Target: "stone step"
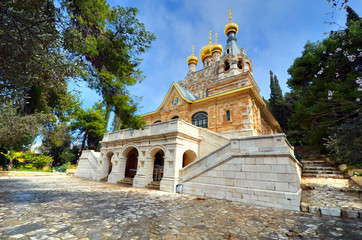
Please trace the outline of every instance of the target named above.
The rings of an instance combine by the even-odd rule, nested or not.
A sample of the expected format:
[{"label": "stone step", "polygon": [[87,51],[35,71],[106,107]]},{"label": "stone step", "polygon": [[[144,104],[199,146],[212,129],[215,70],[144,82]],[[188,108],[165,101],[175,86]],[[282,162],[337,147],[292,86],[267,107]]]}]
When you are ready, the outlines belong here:
[{"label": "stone step", "polygon": [[306,173],[302,173],[302,177],[309,178],[329,178],[344,179],[349,178],[349,177],[339,174],[320,174]]},{"label": "stone step", "polygon": [[304,166],[317,166],[326,167],[330,167],[332,166],[328,163],[307,163],[303,162]]},{"label": "stone step", "polygon": [[124,178],[124,179],[117,182],[119,184],[125,185],[129,185],[132,186],[133,184],[133,178]]},{"label": "stone step", "polygon": [[302,173],[305,174],[309,173],[314,174],[342,174],[338,171],[334,170],[305,170],[303,169]]},{"label": "stone step", "polygon": [[100,181],[108,181],[108,175],[105,177],[100,179]]},{"label": "stone step", "polygon": [[146,188],[158,190],[160,189],[160,181],[154,181],[152,182],[146,186],[148,187]]},{"label": "stone step", "polygon": [[303,169],[303,171],[308,170],[337,170],[333,167],[327,166],[323,167],[325,166],[304,166]]},{"label": "stone step", "polygon": [[322,160],[312,160],[302,159],[302,162],[305,163],[328,163],[328,161]]}]

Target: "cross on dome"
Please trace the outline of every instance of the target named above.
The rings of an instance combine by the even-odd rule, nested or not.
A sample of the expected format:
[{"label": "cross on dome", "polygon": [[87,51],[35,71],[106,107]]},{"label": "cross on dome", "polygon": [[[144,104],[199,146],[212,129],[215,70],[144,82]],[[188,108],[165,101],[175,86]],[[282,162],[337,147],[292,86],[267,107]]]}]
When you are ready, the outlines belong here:
[{"label": "cross on dome", "polygon": [[226,13],[230,15],[229,16],[230,24],[232,21],[232,17],[231,17],[233,10],[232,9],[228,9],[230,10]]}]

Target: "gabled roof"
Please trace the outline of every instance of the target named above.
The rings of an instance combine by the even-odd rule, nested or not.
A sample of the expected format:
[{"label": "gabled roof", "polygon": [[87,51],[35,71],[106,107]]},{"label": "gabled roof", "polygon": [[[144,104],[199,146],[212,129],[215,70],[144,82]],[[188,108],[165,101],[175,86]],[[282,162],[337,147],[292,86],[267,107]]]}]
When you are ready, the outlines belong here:
[{"label": "gabled roof", "polygon": [[194,102],[192,101],[198,100],[198,98],[190,92],[185,89],[178,84],[174,82],[173,82],[166,95],[163,101],[159,107],[154,111],[149,113],[143,114],[143,116],[146,115],[154,113],[160,110],[165,103],[169,96],[173,88],[174,89],[175,89],[182,99],[189,103]]}]

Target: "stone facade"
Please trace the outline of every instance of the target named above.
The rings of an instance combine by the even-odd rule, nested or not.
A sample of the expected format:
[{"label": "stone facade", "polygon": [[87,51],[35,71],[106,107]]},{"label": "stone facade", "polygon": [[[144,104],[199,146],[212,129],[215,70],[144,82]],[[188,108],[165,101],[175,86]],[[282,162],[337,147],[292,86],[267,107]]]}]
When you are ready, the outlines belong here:
[{"label": "stone facade", "polygon": [[300,181],[300,166],[294,156],[293,150],[282,133],[279,125],[266,106],[259,93],[260,91],[252,75],[252,64],[250,58],[246,57],[244,49],[239,49],[236,44],[237,25],[230,22],[227,26],[228,43],[225,48],[227,52],[222,55],[222,47],[216,43],[212,45],[210,36],[209,45],[203,47],[200,54],[204,69],[195,71],[198,60],[193,54],[188,58],[189,70],[184,80],[172,84],[161,105],[156,111],[143,115],[148,125],[143,129],[138,130],[128,129],[105,134],[100,153],[84,150],[74,175],[95,180],[106,180],[113,183],[126,182],[136,187],[157,187],[162,191],[170,192],[181,191],[188,194],[225,199],[298,211],[301,196]]}]

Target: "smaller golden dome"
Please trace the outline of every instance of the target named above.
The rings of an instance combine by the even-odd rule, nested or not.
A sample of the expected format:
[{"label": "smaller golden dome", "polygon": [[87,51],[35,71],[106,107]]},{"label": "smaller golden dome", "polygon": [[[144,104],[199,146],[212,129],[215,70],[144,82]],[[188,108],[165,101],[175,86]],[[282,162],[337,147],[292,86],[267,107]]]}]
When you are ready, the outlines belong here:
[{"label": "smaller golden dome", "polygon": [[227,37],[228,35],[228,34],[230,31],[234,31],[235,33],[235,35],[238,31],[238,25],[236,23],[230,22],[225,26],[224,31]]},{"label": "smaller golden dome", "polygon": [[211,54],[212,54],[217,51],[219,51],[221,54],[223,51],[223,47],[219,44],[217,42],[217,38],[218,34],[216,32],[215,37],[215,43],[216,44],[212,45],[211,50]]},{"label": "smaller golden dome", "polygon": [[195,55],[194,57],[194,50],[195,46],[193,44],[192,49],[192,55],[187,58],[187,64],[189,65],[190,63],[194,63],[196,66],[198,63],[198,59]]},{"label": "smaller golden dome", "polygon": [[202,62],[203,62],[205,58],[211,56],[212,52],[211,54],[211,49],[213,45],[209,43],[209,44],[203,47],[200,52],[200,58]]},{"label": "smaller golden dome", "polygon": [[187,59],[187,62],[188,66],[190,63],[194,63],[196,66],[198,63],[198,58],[196,56],[192,55],[193,56],[189,56]]},{"label": "smaller golden dome", "polygon": [[212,44],[211,37],[211,32],[212,32],[210,29],[209,34],[209,44],[203,47],[200,51],[200,58],[202,62],[203,62],[205,58],[210,56],[211,58],[212,54],[211,50],[213,46]]}]

